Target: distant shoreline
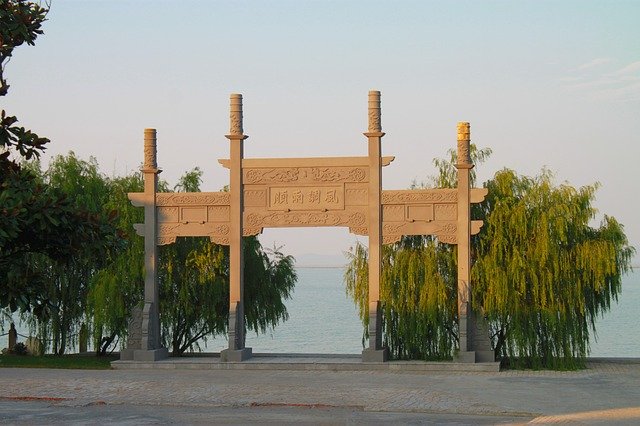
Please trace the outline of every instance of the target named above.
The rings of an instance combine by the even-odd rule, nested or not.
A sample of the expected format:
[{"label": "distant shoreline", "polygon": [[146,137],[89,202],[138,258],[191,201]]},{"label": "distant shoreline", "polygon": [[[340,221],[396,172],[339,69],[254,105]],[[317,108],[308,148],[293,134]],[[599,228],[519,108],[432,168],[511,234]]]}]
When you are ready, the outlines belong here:
[{"label": "distant shoreline", "polygon": [[[347,267],[346,263],[343,265],[298,265],[294,266],[297,268],[306,269],[342,269]],[[640,269],[640,265],[636,265],[629,267],[633,270],[638,269]]]},{"label": "distant shoreline", "polygon": [[342,269],[346,268],[347,265],[296,265],[295,268],[298,269]]}]

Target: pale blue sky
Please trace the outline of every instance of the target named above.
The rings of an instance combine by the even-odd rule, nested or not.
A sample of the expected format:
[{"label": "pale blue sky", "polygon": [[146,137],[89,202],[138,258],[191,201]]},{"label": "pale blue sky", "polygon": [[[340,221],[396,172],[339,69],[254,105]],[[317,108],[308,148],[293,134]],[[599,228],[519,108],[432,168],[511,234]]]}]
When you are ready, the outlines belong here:
[{"label": "pale blue sky", "polygon": [[[215,160],[228,156],[228,94],[239,91],[245,98],[246,157],[366,155],[366,98],[368,89],[382,90],[384,155],[395,155],[397,160],[384,170],[384,188],[401,188],[434,172],[430,160],[454,146],[457,121],[471,121],[473,142],[495,150],[491,160],[478,169],[482,181],[504,166],[532,175],[545,166],[555,172],[558,179],[578,186],[600,181],[596,207],[624,223],[632,244],[640,246],[639,196],[640,117],[640,2],[408,1],[383,2],[331,1],[208,2],[202,1],[54,1],[44,33],[35,47],[20,47],[5,72],[12,89],[2,105],[27,127],[53,140],[45,158],[72,150],[82,157],[96,156],[104,172],[121,174],[137,167],[142,160],[142,136],[145,126],[159,129],[159,161],[165,179],[174,182],[181,173],[197,165],[205,171],[204,190],[217,190],[228,182],[227,172]],[[267,246],[276,241],[295,255],[310,252],[340,255],[355,239],[344,230],[266,231],[262,239]]]}]

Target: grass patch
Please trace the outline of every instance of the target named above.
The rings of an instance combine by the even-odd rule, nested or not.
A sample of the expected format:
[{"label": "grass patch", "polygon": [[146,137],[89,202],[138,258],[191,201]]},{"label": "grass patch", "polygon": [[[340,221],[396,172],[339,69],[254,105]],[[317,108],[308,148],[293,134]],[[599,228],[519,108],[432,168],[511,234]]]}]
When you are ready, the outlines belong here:
[{"label": "grass patch", "polygon": [[119,358],[116,356],[103,356],[71,354],[69,355],[54,355],[32,356],[8,355],[0,355],[0,368],[45,368],[68,369],[110,369],[110,362]]}]

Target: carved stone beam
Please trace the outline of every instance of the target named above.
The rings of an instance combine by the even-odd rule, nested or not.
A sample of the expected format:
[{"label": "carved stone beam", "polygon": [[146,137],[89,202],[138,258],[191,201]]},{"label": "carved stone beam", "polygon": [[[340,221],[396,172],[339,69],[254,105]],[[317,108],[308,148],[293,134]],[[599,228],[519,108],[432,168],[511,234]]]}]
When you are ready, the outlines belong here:
[{"label": "carved stone beam", "polygon": [[[458,197],[458,191],[456,188],[450,189],[439,189],[409,190],[382,190],[382,205],[397,204],[441,203],[457,203]],[[478,203],[483,201],[488,193],[488,188],[474,188],[470,190],[470,203]]]},{"label": "carved stone beam", "polygon": [[[391,244],[399,241],[402,236],[417,235],[431,235],[437,237],[440,243],[457,244],[457,221],[453,221],[411,222],[383,222],[383,238],[384,244]],[[471,235],[477,235],[483,226],[483,220],[471,220]]]}]

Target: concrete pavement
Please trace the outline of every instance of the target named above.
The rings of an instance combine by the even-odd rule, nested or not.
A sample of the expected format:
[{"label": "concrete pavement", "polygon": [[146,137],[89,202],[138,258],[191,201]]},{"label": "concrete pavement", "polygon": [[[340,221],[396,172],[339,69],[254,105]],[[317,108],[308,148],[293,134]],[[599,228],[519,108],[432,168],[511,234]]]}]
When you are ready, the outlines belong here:
[{"label": "concrete pavement", "polygon": [[373,424],[389,423],[414,424],[553,424],[640,424],[640,365],[639,361],[613,362],[590,362],[588,369],[575,372],[532,371],[474,372],[321,371],[255,370],[181,370],[169,369],[137,370],[102,370],[0,369],[0,422],[11,424],[91,423],[118,424],[222,423]]}]

